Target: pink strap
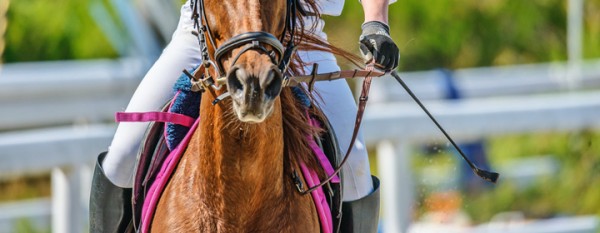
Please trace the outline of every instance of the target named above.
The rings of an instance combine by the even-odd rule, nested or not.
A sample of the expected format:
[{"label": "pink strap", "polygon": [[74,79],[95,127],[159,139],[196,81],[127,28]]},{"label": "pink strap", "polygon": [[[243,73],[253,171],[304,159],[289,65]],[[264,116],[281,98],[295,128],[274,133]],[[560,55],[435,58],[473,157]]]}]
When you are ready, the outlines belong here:
[{"label": "pink strap", "polygon": [[192,137],[193,133],[197,127],[200,121],[199,118],[194,123],[182,141],[167,157],[163,163],[160,171],[157,175],[153,183],[148,191],[147,196],[144,201],[144,204],[142,209],[141,224],[141,233],[148,233],[150,229],[150,225],[159,200],[166,185],[169,179],[180,160]]},{"label": "pink strap", "polygon": [[189,127],[193,125],[195,121],[195,119],[186,115],[176,113],[162,112],[117,112],[115,116],[116,122],[147,122],[151,121],[172,123],[184,126]]},{"label": "pink strap", "polygon": [[[331,176],[334,172],[335,171],[332,166],[330,162],[324,153],[311,136],[309,139],[310,146],[313,151],[316,155],[318,160],[328,176]],[[339,177],[337,175],[330,181],[333,183],[339,183],[340,181]]]},{"label": "pink strap", "polygon": [[[312,136],[309,135],[308,138],[310,146],[313,151],[317,157],[322,167],[325,171],[328,176],[331,176],[335,171],[332,166],[329,160],[325,154],[322,150],[317,144]],[[315,120],[311,118],[309,121],[310,125],[313,126],[320,127],[319,123]],[[340,178],[337,175],[330,181],[334,183],[338,183],[340,182]]]},{"label": "pink strap", "polygon": [[[324,193],[322,187],[319,188],[310,193],[312,197],[320,220],[322,233],[333,233],[333,223],[330,209],[328,204]],[[313,187],[321,182],[318,177],[315,171],[310,169],[303,163],[301,163],[300,166],[306,182],[309,187]]]}]

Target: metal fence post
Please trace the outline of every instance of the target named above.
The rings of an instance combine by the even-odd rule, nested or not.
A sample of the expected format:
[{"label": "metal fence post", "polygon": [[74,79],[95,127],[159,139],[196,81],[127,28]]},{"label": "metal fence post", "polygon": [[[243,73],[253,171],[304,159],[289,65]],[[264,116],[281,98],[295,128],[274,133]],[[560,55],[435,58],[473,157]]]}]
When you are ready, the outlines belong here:
[{"label": "metal fence post", "polygon": [[83,222],[83,209],[81,205],[81,193],[81,181],[77,166],[70,166],[68,167],[58,167],[53,169],[51,174],[52,184],[52,232],[61,233],[78,233],[84,231]]},{"label": "metal fence post", "polygon": [[96,160],[88,164],[82,164],[80,168],[79,174],[81,174],[80,179],[81,183],[80,190],[80,204],[82,207],[81,211],[83,215],[82,223],[86,229],[89,225],[89,207],[90,195],[92,183],[94,167]]},{"label": "metal fence post", "polygon": [[583,36],[584,0],[568,0],[567,31],[568,66],[568,71],[566,79],[567,86],[570,91],[580,87],[582,71],[581,64],[583,56]]},{"label": "metal fence post", "polygon": [[378,144],[377,149],[379,173],[381,178],[381,185],[383,220],[383,231],[387,233],[403,233],[407,232],[410,223],[412,219],[412,212],[414,200],[414,180],[412,172],[410,168],[410,149],[408,143],[404,142],[394,142],[386,140]]}]

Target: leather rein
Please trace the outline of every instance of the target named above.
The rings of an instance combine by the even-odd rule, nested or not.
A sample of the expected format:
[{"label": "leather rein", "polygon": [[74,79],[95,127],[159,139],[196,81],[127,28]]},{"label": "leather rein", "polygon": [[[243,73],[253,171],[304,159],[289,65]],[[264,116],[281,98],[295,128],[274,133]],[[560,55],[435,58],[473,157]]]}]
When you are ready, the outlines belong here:
[{"label": "leather rein", "polygon": [[[247,32],[234,36],[215,49],[214,61],[210,59],[206,37],[214,47],[216,46],[204,7],[204,0],[191,0],[190,4],[193,12],[192,17],[196,31],[192,32],[198,37],[202,55],[202,63],[192,75],[186,70],[182,71],[189,77],[192,84],[192,91],[199,91],[203,92],[210,88],[217,90],[221,89],[225,83],[225,74],[221,60],[223,56],[237,48],[243,49],[233,57],[232,66],[244,52],[255,50],[268,54],[273,64],[277,64],[281,72],[285,74],[296,49],[294,42],[294,33],[296,29],[296,13],[307,14],[296,0],[287,0],[286,22],[283,34],[279,39],[267,32]],[[339,166],[324,181],[305,190],[298,180],[292,176],[298,190],[302,195],[307,194],[325,185],[337,176],[346,162],[352,149],[360,128],[369,93],[372,77],[382,77],[385,73],[373,69],[373,65],[369,65],[363,70],[349,70],[317,74],[318,65],[314,64],[311,75],[293,76],[284,75],[283,86],[296,86],[302,83],[307,83],[309,91],[312,91],[314,83],[318,81],[331,81],[337,79],[364,77],[361,94],[360,94],[355,124],[350,144]],[[213,100],[213,105],[230,95],[227,92]],[[290,35],[286,48],[282,43],[288,30]],[[209,71],[211,67],[215,70],[216,77]],[[269,45],[273,49],[269,51],[264,45]]]}]

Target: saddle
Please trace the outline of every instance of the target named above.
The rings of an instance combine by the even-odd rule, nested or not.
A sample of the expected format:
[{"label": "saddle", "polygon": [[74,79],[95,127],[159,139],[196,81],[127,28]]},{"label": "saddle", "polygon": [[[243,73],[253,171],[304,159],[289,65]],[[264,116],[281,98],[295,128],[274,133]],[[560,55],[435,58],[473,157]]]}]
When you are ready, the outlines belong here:
[{"label": "saddle", "polygon": [[[153,187],[154,182],[161,179],[169,179],[171,174],[165,174],[163,165],[173,151],[187,146],[187,139],[199,121],[197,113],[201,96],[199,92],[192,93],[185,83],[190,83],[186,76],[181,76],[180,81],[185,77],[186,82],[179,82],[175,85],[176,93],[175,98],[163,106],[162,113],[167,114],[175,114],[180,118],[185,118],[187,123],[175,123],[169,118],[151,122],[146,132],[138,153],[136,164],[132,198],[133,220],[136,232],[141,232],[151,224],[148,215],[148,203],[160,196],[161,190]],[[315,137],[314,141],[318,147],[319,153],[324,154],[329,162],[329,167],[334,164],[336,168],[340,163],[343,155],[339,148],[334,131],[327,120],[318,120],[314,117],[310,117],[314,124],[323,128],[325,132]],[[342,182],[331,182],[323,187],[322,193],[329,208],[321,208],[330,210],[333,232],[339,232],[342,214],[342,190],[341,183]],[[300,101],[306,105],[308,98],[303,98],[301,92],[294,92]],[[316,208],[322,204],[315,201]],[[195,120],[191,125],[189,119]],[[323,216],[320,217],[323,225]],[[309,106],[315,108],[314,104]],[[170,158],[167,163],[171,162]]]}]

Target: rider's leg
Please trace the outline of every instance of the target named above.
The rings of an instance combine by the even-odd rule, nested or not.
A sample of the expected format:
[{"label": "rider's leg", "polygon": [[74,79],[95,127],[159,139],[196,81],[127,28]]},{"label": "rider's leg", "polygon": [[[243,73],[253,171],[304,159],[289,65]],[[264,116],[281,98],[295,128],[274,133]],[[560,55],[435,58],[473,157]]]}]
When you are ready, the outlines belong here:
[{"label": "rider's leg", "polygon": [[[114,137],[108,152],[100,155],[94,172],[90,197],[90,232],[122,232],[131,220],[131,192],[133,173],[138,148],[149,123],[120,123]],[[148,72],[138,87],[126,109],[127,112],[135,112],[158,111],[172,95],[171,88],[180,75],[182,70],[191,68],[200,62],[199,54],[200,54],[197,38],[191,34],[193,26],[189,4],[185,4],[182,8],[180,21],[170,43],[153,66]]]},{"label": "rider's leg", "polygon": [[[177,29],[174,33],[171,41],[159,58],[146,75],[138,87],[125,111],[128,112],[136,112],[159,111],[172,95],[172,87],[181,74],[183,69],[189,69],[200,63],[200,54],[197,37],[192,34],[193,26],[189,4],[184,4],[181,10],[181,17]],[[137,150],[148,125],[148,123],[128,122],[126,123],[120,123],[108,151],[106,158],[102,164],[105,172],[110,181],[121,187],[132,187],[133,168],[135,163]]]}]

